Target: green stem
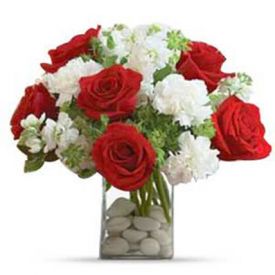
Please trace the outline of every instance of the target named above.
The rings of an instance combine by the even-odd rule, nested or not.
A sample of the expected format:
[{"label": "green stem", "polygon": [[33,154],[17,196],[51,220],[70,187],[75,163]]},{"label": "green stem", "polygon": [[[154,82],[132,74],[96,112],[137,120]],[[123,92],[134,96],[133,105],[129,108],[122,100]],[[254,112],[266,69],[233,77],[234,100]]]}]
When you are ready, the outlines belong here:
[{"label": "green stem", "polygon": [[150,177],[149,182],[147,184],[147,188],[148,194],[146,204],[145,210],[145,214],[148,215],[150,210],[151,205],[153,197],[153,181],[152,177]]},{"label": "green stem", "polygon": [[140,205],[137,193],[137,191],[131,191],[130,194],[131,200],[135,203],[136,207],[137,216],[138,215],[142,214],[139,212],[141,212],[140,209]]},{"label": "green stem", "polygon": [[153,202],[154,205],[159,205],[158,198],[158,194],[154,186],[153,187],[153,200],[152,198]]},{"label": "green stem", "polygon": [[171,204],[169,192],[167,185],[167,183],[165,179],[161,173],[160,174],[160,178],[162,182],[162,184],[164,188],[165,195],[170,209],[171,205]]},{"label": "green stem", "polygon": [[169,207],[166,193],[165,192],[159,169],[157,169],[154,171],[154,175],[155,183],[159,196],[159,198],[161,203],[162,209],[163,207],[164,214],[168,223],[172,222],[171,221]]},{"label": "green stem", "polygon": [[141,200],[140,211],[142,216],[146,215],[145,214],[146,198],[146,192],[144,186],[139,189],[139,193]]}]

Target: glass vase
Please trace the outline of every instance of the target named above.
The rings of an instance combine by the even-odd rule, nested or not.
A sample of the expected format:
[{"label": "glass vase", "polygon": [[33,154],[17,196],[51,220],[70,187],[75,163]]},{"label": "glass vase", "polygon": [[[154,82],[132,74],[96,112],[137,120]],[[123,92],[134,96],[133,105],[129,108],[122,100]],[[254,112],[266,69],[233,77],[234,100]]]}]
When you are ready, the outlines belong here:
[{"label": "glass vase", "polygon": [[167,181],[163,174],[159,172],[153,176],[143,187],[137,190],[126,192],[112,187],[103,179],[102,219],[101,224],[100,251],[100,259],[171,259],[173,256],[173,187]]}]

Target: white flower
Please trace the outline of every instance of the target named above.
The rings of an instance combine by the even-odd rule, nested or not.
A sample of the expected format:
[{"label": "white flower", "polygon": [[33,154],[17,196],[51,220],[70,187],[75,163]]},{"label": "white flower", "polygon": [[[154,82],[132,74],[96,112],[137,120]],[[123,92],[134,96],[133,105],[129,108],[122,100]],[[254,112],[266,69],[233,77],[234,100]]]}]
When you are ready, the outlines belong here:
[{"label": "white flower", "polygon": [[143,105],[147,103],[152,100],[152,89],[154,81],[154,74],[156,71],[165,67],[169,64],[173,66],[175,65],[171,63],[171,59],[176,60],[175,55],[178,55],[178,59],[180,56],[180,51],[172,50],[168,48],[167,39],[168,32],[172,29],[163,25],[155,24],[150,25],[144,25],[136,27],[133,31],[132,38],[134,42],[128,57],[128,62],[124,65],[142,74],[143,78],[139,98],[139,105]]},{"label": "white flower", "polygon": [[81,58],[77,58],[70,61],[64,66],[59,69],[56,73],[50,74],[48,73],[44,75],[42,80],[45,85],[51,93],[59,95],[57,102],[57,106],[61,106],[64,102],[71,101],[73,97],[77,97],[77,96],[80,91],[79,83],[79,79],[84,76],[92,75],[98,73],[102,69],[101,65],[92,60],[85,62]]},{"label": "white flower", "polygon": [[156,70],[165,67],[169,63],[169,59],[172,54],[172,51],[168,49],[166,40],[168,28],[164,26],[158,25],[147,25],[143,26],[139,26],[133,30],[133,39],[135,42],[131,50],[126,66],[141,73],[145,82],[153,82],[153,74]]},{"label": "white flower", "polygon": [[117,56],[118,62],[124,57],[127,58],[131,49],[133,43],[132,38],[132,33],[131,29],[124,25],[115,25],[115,26],[105,29],[101,29],[98,38],[101,42],[103,46],[103,50],[105,55],[110,56]]},{"label": "white flower", "polygon": [[179,153],[175,155],[171,153],[171,155],[169,156],[161,170],[162,170],[167,178],[168,182],[172,185],[176,185],[182,183],[187,183],[191,181],[192,179],[192,173],[191,169],[187,166],[186,159],[183,153],[179,152]]},{"label": "white flower", "polygon": [[141,84],[140,91],[138,93],[138,99],[137,106],[144,106],[148,104],[148,102],[152,100],[153,98],[154,85],[150,83],[142,81]]},{"label": "white flower", "polygon": [[58,146],[58,151],[61,152],[68,147],[68,146],[76,141],[79,135],[79,131],[75,128],[73,126],[73,122],[67,114],[63,112],[60,112],[58,118],[56,122],[51,119],[47,119],[46,121],[46,125],[44,127],[41,132],[42,138],[45,143],[44,152],[46,153],[57,148]]},{"label": "white flower", "polygon": [[234,95],[244,101],[248,101],[252,93],[252,91],[251,87],[252,81],[251,77],[247,75],[244,73],[238,73],[233,77],[228,77],[224,79],[221,81],[219,86],[214,93],[215,94],[222,94],[224,97],[224,99],[230,96]]},{"label": "white flower", "polygon": [[175,121],[179,121],[180,125],[188,126],[201,124],[204,120],[210,118],[212,111],[211,107],[209,104],[209,99],[207,90],[206,86],[204,82],[200,80],[185,80],[183,76],[176,74],[171,74],[161,81],[156,84],[154,92],[153,107],[161,113],[174,116]]},{"label": "white flower", "polygon": [[29,114],[25,119],[21,120],[20,125],[21,123],[22,128],[27,129],[25,128],[33,127],[37,129],[39,128],[44,121],[45,119],[45,114],[43,113],[40,118],[38,118],[34,115],[33,114]]},{"label": "white flower", "polygon": [[24,130],[22,132],[20,136],[19,144],[28,147],[28,151],[31,153],[37,153],[41,151],[44,145],[43,141],[41,140],[40,133],[40,128],[45,119],[45,114],[42,114],[40,118],[37,118],[35,115],[31,114],[21,121],[21,125]]},{"label": "white flower", "polygon": [[196,138],[189,132],[183,132],[179,138],[179,143],[181,149],[179,153],[182,158],[182,163],[184,163],[183,169],[189,168],[192,173],[192,175],[195,180],[199,179],[203,179],[212,174],[215,173],[218,168],[219,161],[217,156],[220,152],[218,150],[214,150],[210,148],[211,144],[209,139],[205,137],[200,136]]}]

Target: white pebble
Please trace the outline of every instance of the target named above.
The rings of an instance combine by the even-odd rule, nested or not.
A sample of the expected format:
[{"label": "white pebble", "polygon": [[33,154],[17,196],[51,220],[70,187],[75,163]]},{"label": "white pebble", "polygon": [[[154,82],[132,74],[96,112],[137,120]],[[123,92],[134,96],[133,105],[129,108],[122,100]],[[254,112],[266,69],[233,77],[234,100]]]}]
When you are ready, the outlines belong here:
[{"label": "white pebble", "polygon": [[163,211],[162,207],[154,205],[155,206],[151,206],[149,213],[149,217],[150,217],[160,222],[160,223],[164,223],[167,222]]},{"label": "white pebble", "polygon": [[140,245],[137,243],[129,243],[129,249],[132,251],[136,251],[140,250]]},{"label": "white pebble", "polygon": [[157,221],[151,218],[147,217],[134,217],[133,222],[134,226],[139,230],[144,231],[149,231],[158,230],[156,229],[160,228],[160,222]]},{"label": "white pebble", "polygon": [[168,231],[170,230],[171,226],[170,224],[166,223],[162,223],[161,225],[161,229]]},{"label": "white pebble", "polygon": [[160,255],[163,257],[167,258],[171,258],[173,256],[173,252],[172,245],[169,245],[165,246],[161,246],[160,249]]},{"label": "white pebble", "polygon": [[140,245],[140,249],[143,254],[149,256],[158,255],[160,251],[160,246],[158,242],[154,239],[150,238],[143,239]]},{"label": "white pebble", "polygon": [[111,256],[112,255],[116,256],[117,255],[123,255],[128,252],[129,248],[129,244],[128,243],[125,239],[117,237],[111,237],[106,239],[102,245],[102,254]]},{"label": "white pebble", "polygon": [[133,229],[128,229],[124,231],[123,230],[122,236],[128,241],[132,243],[138,242],[147,237],[147,232],[135,230]]},{"label": "white pebble", "polygon": [[123,217],[114,217],[107,220],[106,224],[106,228],[109,233],[110,234],[112,235],[113,234],[124,231],[125,230],[131,225],[131,222],[129,218]]},{"label": "white pebble", "polygon": [[122,216],[126,216],[128,215],[134,211],[136,206],[135,205],[134,203],[127,199],[122,197],[123,198],[119,198],[114,201],[107,211],[107,216],[112,217]]},{"label": "white pebble", "polygon": [[159,229],[161,230],[156,230],[151,232],[151,237],[158,241],[160,245],[167,245],[171,243],[171,236],[164,230]]}]

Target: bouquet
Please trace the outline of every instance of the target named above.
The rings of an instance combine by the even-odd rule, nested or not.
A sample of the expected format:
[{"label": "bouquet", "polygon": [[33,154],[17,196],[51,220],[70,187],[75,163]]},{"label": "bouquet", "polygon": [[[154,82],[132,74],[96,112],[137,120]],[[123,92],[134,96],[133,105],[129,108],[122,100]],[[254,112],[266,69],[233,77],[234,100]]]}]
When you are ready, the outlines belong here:
[{"label": "bouquet", "polygon": [[252,160],[267,157],[271,151],[271,147],[264,138],[265,128],[261,122],[259,108],[248,102],[251,91],[252,78],[244,73],[225,73],[221,68],[226,59],[218,49],[208,44],[189,40],[180,30],[158,24],[139,26],[132,29],[120,23],[109,28],[96,27],[74,37],[69,41],[49,51],[51,62],[41,64],[44,72],[34,85],[27,87],[24,94],[11,119],[11,129],[18,147],[26,156],[24,171],[31,172],[40,169],[45,162],[59,160],[72,171],[82,178],[89,178],[97,172],[104,178],[104,187],[105,195],[112,190],[120,190],[119,194],[107,209],[103,208],[103,229],[101,239],[101,257],[146,257],[171,258],[173,253],[172,238],[172,186],[206,178],[217,171],[220,160]]}]

